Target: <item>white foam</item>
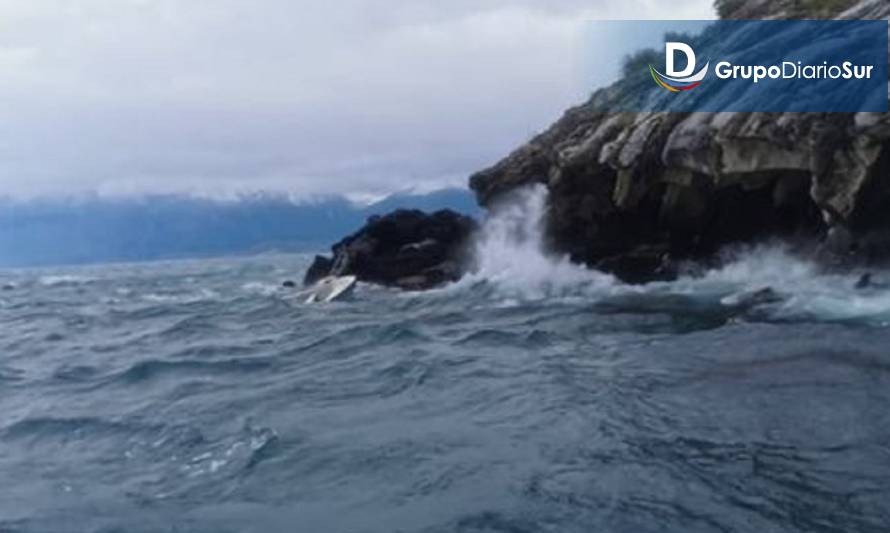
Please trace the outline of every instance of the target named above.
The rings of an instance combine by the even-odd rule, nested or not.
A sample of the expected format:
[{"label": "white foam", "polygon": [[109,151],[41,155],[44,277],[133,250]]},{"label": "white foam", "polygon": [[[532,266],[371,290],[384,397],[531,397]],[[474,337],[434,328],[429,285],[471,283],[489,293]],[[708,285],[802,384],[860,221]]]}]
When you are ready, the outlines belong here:
[{"label": "white foam", "polygon": [[[483,286],[493,291],[492,299],[508,307],[522,301],[547,299],[569,303],[576,302],[589,303],[626,295],[657,298],[675,295],[732,307],[748,304],[767,312],[767,317],[782,320],[860,321],[875,325],[890,325],[890,272],[875,274],[875,280],[887,282],[887,287],[858,290],[854,287],[861,273],[829,273],[814,262],[795,254],[785,246],[777,243],[735,248],[724,253],[721,267],[682,276],[674,281],[634,286],[622,284],[612,276],[571,263],[568,258],[548,252],[545,247],[544,226],[546,220],[547,192],[545,187],[538,185],[516,191],[510,200],[495,208],[483,225],[475,245],[476,265],[474,272],[445,290],[478,290]],[[771,289],[763,299],[756,296],[766,289]]]},{"label": "white foam", "polygon": [[567,257],[547,253],[544,244],[544,228],[546,213],[547,190],[543,185],[538,185],[517,190],[508,201],[495,208],[483,225],[475,246],[476,267],[473,273],[460,282],[459,286],[464,287],[482,282],[490,283],[502,296],[525,300],[577,295],[582,292],[596,292],[614,287],[617,281],[611,276],[593,271],[571,263]]},{"label": "white foam", "polygon": [[66,275],[48,275],[39,278],[38,281],[41,285],[50,287],[54,286],[83,284],[95,281],[95,278],[85,277],[86,276]]},{"label": "white foam", "polygon": [[[710,295],[720,297],[729,305],[733,305],[739,295],[769,288],[782,298],[781,302],[770,305],[771,316],[778,319],[799,320],[850,321],[863,320],[874,324],[883,325],[890,321],[890,287],[859,290],[855,288],[860,273],[841,273],[825,271],[814,262],[794,254],[781,244],[771,244],[737,249],[728,256],[724,266],[707,272],[698,277],[690,276],[662,286],[673,292],[706,297]],[[890,280],[890,273],[877,273],[876,278]],[[654,285],[643,290],[656,290],[658,284]]]},{"label": "white foam", "polygon": [[242,290],[249,293],[265,296],[271,296],[279,293],[282,289],[277,285],[260,282],[249,282],[241,286]]},{"label": "white foam", "polygon": [[168,294],[149,293],[142,296],[143,300],[155,303],[188,304],[211,300],[215,300],[219,298],[219,293],[213,290],[206,288],[194,293]]}]

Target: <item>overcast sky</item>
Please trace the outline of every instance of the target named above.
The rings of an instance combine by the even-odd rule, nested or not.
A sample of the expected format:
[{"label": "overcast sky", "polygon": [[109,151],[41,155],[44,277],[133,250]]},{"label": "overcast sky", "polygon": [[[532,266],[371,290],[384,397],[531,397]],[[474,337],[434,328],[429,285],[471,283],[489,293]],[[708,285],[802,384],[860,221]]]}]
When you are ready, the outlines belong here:
[{"label": "overcast sky", "polygon": [[425,190],[464,184],[469,174],[493,162],[543,128],[615,73],[603,71],[601,80],[581,75],[582,31],[585,19],[712,18],[711,0],[325,0],[314,2],[295,0],[0,0],[0,196],[28,197],[37,195],[177,193],[224,195],[260,191],[285,191],[302,198],[343,192],[357,198],[410,189]]}]

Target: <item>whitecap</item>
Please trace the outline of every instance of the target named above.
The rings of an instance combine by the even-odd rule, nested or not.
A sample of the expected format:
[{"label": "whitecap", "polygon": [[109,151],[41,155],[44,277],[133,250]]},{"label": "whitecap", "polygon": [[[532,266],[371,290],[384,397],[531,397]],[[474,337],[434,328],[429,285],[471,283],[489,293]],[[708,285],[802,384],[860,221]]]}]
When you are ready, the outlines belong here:
[{"label": "whitecap", "polygon": [[66,275],[46,275],[48,276],[43,276],[38,279],[38,283],[44,286],[53,287],[51,286],[74,285],[83,284],[92,282],[97,280],[95,278],[85,277],[86,276]]},{"label": "whitecap", "polygon": [[[780,243],[736,248],[726,254],[724,264],[701,275],[683,277],[672,283],[647,285],[643,290],[666,290],[702,298],[718,298],[721,303],[731,306],[744,302],[745,296],[769,289],[776,297],[767,300],[768,317],[778,320],[861,321],[873,324],[882,324],[890,320],[890,288],[855,289],[860,273],[828,271],[810,259],[794,253],[786,246]],[[890,279],[890,273],[880,273],[877,278]]]},{"label": "whitecap", "polygon": [[181,294],[157,293],[150,293],[141,296],[143,300],[155,303],[187,304],[218,299],[220,294],[210,289],[202,289],[197,292]]},{"label": "whitecap", "polygon": [[265,296],[271,296],[277,294],[280,290],[279,286],[273,284],[260,282],[249,282],[241,286],[242,290],[249,293]]}]

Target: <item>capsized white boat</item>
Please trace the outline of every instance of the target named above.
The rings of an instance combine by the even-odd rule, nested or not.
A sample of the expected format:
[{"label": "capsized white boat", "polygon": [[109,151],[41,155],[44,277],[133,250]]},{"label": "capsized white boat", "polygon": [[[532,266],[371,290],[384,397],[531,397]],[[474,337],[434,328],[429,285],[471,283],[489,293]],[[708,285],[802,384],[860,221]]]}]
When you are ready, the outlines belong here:
[{"label": "capsized white boat", "polygon": [[305,290],[298,293],[297,297],[306,304],[332,302],[349,296],[357,284],[358,279],[354,276],[331,276],[322,279],[312,286]]}]

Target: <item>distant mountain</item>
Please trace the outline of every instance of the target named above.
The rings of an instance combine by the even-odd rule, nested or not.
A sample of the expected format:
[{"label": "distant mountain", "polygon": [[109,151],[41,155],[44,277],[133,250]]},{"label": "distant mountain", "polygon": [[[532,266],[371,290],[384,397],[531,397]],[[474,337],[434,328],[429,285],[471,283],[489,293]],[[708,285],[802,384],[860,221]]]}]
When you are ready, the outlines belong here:
[{"label": "distant mountain", "polygon": [[424,195],[399,194],[390,196],[368,207],[363,211],[369,214],[384,214],[401,208],[418,209],[429,212],[446,208],[478,218],[481,214],[481,210],[472,192],[464,189],[445,189]]},{"label": "distant mountain", "polygon": [[311,203],[299,204],[281,196],[254,196],[234,202],[225,202],[187,197],[164,196],[125,200],[96,199],[69,201],[0,202],[0,267],[35,266],[213,256],[270,251],[310,251],[321,250],[362,226],[368,216],[385,213],[398,208],[414,208],[430,211],[447,208],[476,217],[480,212],[471,193],[465,190],[449,189],[422,195],[401,194],[392,196],[369,206],[358,206],[341,197],[334,197]]}]

